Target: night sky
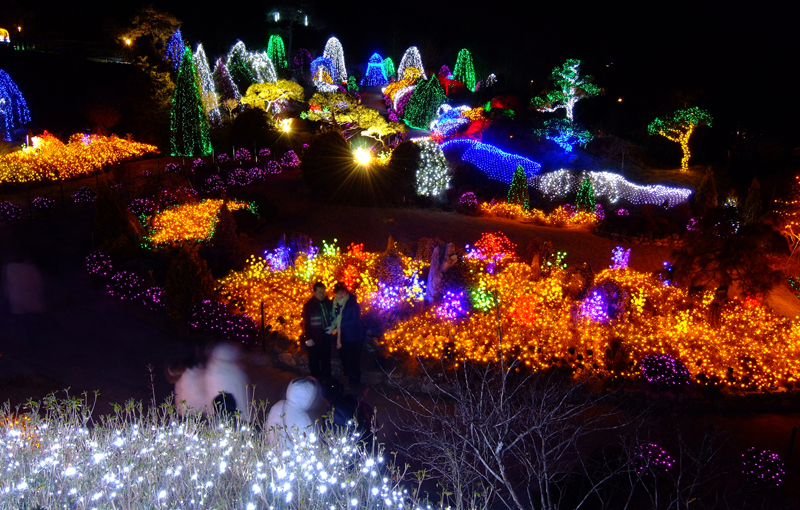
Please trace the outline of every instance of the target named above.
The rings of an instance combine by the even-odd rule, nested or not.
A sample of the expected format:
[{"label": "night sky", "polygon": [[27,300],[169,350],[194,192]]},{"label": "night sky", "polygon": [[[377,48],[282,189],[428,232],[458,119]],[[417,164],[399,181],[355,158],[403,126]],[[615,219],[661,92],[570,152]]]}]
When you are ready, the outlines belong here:
[{"label": "night sky", "polygon": [[[320,55],[328,37],[335,36],[342,41],[348,66],[363,63],[375,51],[398,62],[407,46],[418,45],[431,71],[446,63],[452,67],[458,50],[464,46],[473,52],[479,74],[497,73],[516,93],[538,92],[547,87],[548,71],[568,57],[583,59],[585,72],[595,75],[610,102],[624,96],[628,107],[641,111],[644,118],[662,114],[688,103],[710,109],[724,129],[766,133],[792,138],[786,142],[797,144],[799,105],[792,78],[799,43],[794,31],[797,9],[763,2],[740,4],[730,2],[625,4],[595,3],[577,9],[575,2],[449,2],[412,0],[400,3],[376,2],[306,2],[315,13],[312,18],[325,24],[319,31],[302,28],[295,32],[294,50],[303,46]],[[196,2],[161,0],[154,5],[182,19],[184,38],[193,44],[202,41],[211,58],[224,53],[239,38],[250,48],[265,47],[269,34],[277,30],[265,14],[274,4],[250,1],[218,2],[211,8],[198,8]],[[34,14],[30,30],[71,39],[87,39],[110,42],[115,29],[124,25],[143,2],[50,2],[24,3],[12,0],[0,12],[13,12],[15,1],[21,10]]]}]

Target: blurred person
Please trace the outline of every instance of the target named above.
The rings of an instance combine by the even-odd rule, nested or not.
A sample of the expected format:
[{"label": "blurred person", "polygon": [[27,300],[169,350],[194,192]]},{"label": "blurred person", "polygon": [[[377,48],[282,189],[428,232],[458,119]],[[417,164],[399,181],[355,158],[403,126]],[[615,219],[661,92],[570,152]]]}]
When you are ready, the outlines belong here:
[{"label": "blurred person", "polygon": [[303,306],[304,332],[304,344],[308,350],[310,374],[322,381],[328,381],[331,377],[331,350],[333,342],[333,336],[328,330],[332,327],[333,315],[333,303],[326,295],[326,287],[320,282],[316,282],[313,287],[314,296],[309,299]]},{"label": "blurred person", "polygon": [[365,331],[361,317],[360,306],[355,295],[349,291],[343,282],[339,282],[334,286],[335,300],[335,309],[336,318],[334,322],[337,340],[336,344],[342,364],[343,370],[348,379],[349,386],[359,385],[361,376],[360,363],[361,353],[365,337]]},{"label": "blurred person", "polygon": [[23,262],[14,262],[6,264],[3,270],[3,281],[4,293],[9,305],[10,314],[19,315],[44,312],[46,308],[43,296],[43,281],[40,271],[29,259]]},{"label": "blurred person", "polygon": [[174,395],[174,401],[180,416],[199,412],[206,414],[212,401],[209,397],[206,387],[206,372],[203,366],[185,361],[172,362],[168,368],[167,380],[175,384]]},{"label": "blurred person", "polygon": [[325,398],[327,408],[325,425],[332,427],[335,431],[346,429],[349,435],[357,434],[360,441],[371,442],[377,422],[374,418],[373,409],[362,399],[351,393],[345,394],[342,385],[336,382],[332,382],[324,387]]},{"label": "blurred person", "polygon": [[212,404],[211,412],[217,412],[227,416],[233,416],[237,411],[243,420],[250,420],[250,408],[247,390],[247,377],[238,362],[240,356],[238,347],[228,344],[218,344],[211,351],[205,371],[205,380],[206,396]]},{"label": "blurred person", "polygon": [[275,403],[270,410],[267,420],[266,427],[270,435],[269,440],[271,444],[287,446],[294,440],[314,431],[314,421],[309,413],[321,403],[320,397],[321,393],[319,384],[314,377],[295,379],[290,382],[286,390],[286,398]]}]

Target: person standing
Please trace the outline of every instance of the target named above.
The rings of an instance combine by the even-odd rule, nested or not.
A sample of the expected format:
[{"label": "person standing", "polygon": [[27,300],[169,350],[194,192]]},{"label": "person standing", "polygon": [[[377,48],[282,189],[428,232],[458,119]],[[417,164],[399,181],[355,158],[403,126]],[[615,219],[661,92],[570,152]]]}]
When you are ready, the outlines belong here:
[{"label": "person standing", "polygon": [[320,282],[316,282],[313,287],[314,296],[309,299],[303,306],[304,332],[304,343],[308,350],[310,374],[320,380],[325,381],[331,378],[331,351],[333,336],[328,329],[332,330],[333,314],[333,305],[331,301],[326,295],[326,287]]},{"label": "person standing", "polygon": [[336,319],[335,324],[337,332],[337,347],[342,364],[343,370],[351,386],[360,384],[360,361],[365,335],[365,331],[360,315],[360,306],[355,295],[351,293],[343,282],[339,282],[334,286]]}]

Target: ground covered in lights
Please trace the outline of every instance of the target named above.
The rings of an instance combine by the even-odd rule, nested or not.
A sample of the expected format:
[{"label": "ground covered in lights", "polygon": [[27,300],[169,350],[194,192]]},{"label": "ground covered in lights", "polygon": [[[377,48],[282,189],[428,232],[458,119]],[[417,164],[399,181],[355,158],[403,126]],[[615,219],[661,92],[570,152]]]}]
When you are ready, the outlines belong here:
[{"label": "ground covered in lights", "polygon": [[[272,330],[297,340],[301,333],[301,310],[311,283],[318,280],[330,286],[336,281],[345,281],[357,294],[374,327],[385,334],[378,342],[390,352],[436,360],[451,358],[453,362],[497,359],[500,352],[497,336],[498,326],[503,333],[503,352],[531,367],[569,366],[578,377],[640,377],[640,363],[650,355],[668,355],[680,361],[698,384],[717,384],[755,391],[794,386],[800,374],[800,322],[772,314],[755,298],[735,299],[720,310],[717,319],[712,318],[713,291],[694,296],[661,277],[627,268],[627,255],[614,254],[613,264],[594,275],[563,264],[563,253],[555,252],[542,261],[544,276],[516,255],[516,246],[501,233],[487,233],[464,251],[456,284],[442,289],[442,301],[426,307],[423,300],[430,252],[418,246],[416,259],[399,249],[382,252],[365,252],[362,245],[351,245],[346,251],[324,241],[320,249],[304,239],[250,259],[246,269],[218,281],[220,293],[252,317],[258,317],[260,304],[265,302],[265,317]],[[492,294],[497,293],[501,321],[498,325]]]}]

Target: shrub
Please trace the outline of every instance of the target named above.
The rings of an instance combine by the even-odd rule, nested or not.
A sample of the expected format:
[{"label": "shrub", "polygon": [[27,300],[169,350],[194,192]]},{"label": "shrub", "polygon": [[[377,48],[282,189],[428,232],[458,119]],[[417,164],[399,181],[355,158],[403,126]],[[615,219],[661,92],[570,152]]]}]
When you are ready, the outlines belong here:
[{"label": "shrub", "polygon": [[208,333],[216,333],[226,340],[247,343],[256,343],[259,338],[259,330],[255,322],[248,316],[228,312],[224,304],[210,300],[203,300],[192,308],[189,320],[189,325],[198,330]]},{"label": "shrub", "polygon": [[759,451],[754,448],[750,448],[746,452],[742,454],[742,472],[749,482],[761,488],[776,488],[781,485],[785,474],[785,465],[780,459],[779,455],[767,450]]},{"label": "shrub", "polygon": [[90,277],[104,283],[110,280],[113,275],[114,275],[112,258],[106,253],[101,251],[96,251],[89,254],[86,258],[86,270]]},{"label": "shrub", "polygon": [[22,218],[22,209],[8,201],[0,201],[0,221],[7,221],[18,220]]},{"label": "shrub", "polygon": [[90,203],[95,201],[97,197],[97,194],[87,186],[83,186],[76,191],[72,196],[74,203]]},{"label": "shrub", "polygon": [[40,210],[45,210],[53,208],[55,204],[55,200],[51,198],[45,197],[37,197],[32,200],[32,204],[35,209]]},{"label": "shrub", "polygon": [[119,271],[112,276],[107,284],[108,293],[112,296],[127,301],[138,301],[144,292],[144,286],[142,281],[136,274],[126,271]]},{"label": "shrub", "polygon": [[165,173],[181,173],[181,167],[178,163],[170,162],[172,163],[167,163],[164,168]]},{"label": "shrub", "polygon": [[690,383],[691,375],[683,362],[668,354],[651,354],[642,359],[640,366],[643,375],[647,381],[660,387],[670,388],[683,387]]}]

